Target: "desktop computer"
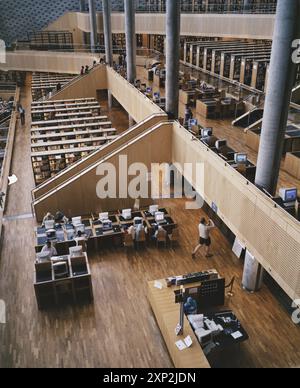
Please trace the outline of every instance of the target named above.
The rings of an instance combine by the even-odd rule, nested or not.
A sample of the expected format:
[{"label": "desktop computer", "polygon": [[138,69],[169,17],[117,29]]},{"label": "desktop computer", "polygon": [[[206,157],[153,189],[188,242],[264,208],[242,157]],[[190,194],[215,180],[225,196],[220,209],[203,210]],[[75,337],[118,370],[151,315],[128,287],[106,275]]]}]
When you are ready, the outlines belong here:
[{"label": "desktop computer", "polygon": [[142,225],[143,223],[143,219],[139,217],[136,217],[134,220],[134,226]]},{"label": "desktop computer", "polygon": [[279,191],[280,198],[283,200],[284,205],[288,206],[292,206],[296,203],[298,195],[298,191],[297,188],[281,188]]},{"label": "desktop computer", "polygon": [[155,212],[156,214],[159,210],[159,206],[157,205],[151,205],[149,208],[149,213],[153,216],[155,216]]},{"label": "desktop computer", "polygon": [[72,218],[72,223],[74,227],[75,227],[82,224],[82,220],[81,217],[76,217]]},{"label": "desktop computer", "polygon": [[107,212],[103,213],[100,213],[99,216],[99,220],[102,222],[109,219],[109,213]]},{"label": "desktop computer", "polygon": [[165,214],[162,212],[159,212],[155,213],[155,220],[157,224],[163,223],[165,220]]},{"label": "desktop computer", "polygon": [[122,216],[124,219],[125,220],[131,220],[132,218],[132,213],[131,209],[125,209],[123,210],[122,211]]},{"label": "desktop computer", "polygon": [[213,131],[212,128],[205,128],[201,129],[201,136],[202,138],[211,137],[213,135]]},{"label": "desktop computer", "polygon": [[248,163],[248,159],[247,154],[243,153],[236,153],[234,156],[234,160],[237,165],[246,165]]}]

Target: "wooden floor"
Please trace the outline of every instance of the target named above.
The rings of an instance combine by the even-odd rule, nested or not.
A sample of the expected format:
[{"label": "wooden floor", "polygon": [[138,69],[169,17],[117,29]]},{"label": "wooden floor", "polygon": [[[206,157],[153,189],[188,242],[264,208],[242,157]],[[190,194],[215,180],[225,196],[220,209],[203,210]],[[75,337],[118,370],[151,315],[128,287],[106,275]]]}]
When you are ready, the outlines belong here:
[{"label": "wooden floor", "polygon": [[[147,281],[190,272],[215,268],[228,280],[235,275],[237,279],[234,297],[225,303],[236,312],[249,334],[250,340],[244,345],[238,358],[228,358],[226,366],[259,367],[300,367],[300,329],[292,323],[291,318],[270,292],[265,285],[260,293],[252,295],[244,292],[240,287],[243,265],[235,258],[227,241],[217,229],[212,232],[214,257],[208,261],[201,253],[195,262],[191,257],[191,251],[197,240],[197,225],[202,211],[186,211],[184,200],[167,200],[162,203],[171,209],[172,216],[179,223],[181,236],[178,248],[158,250],[154,247],[128,253],[122,250],[113,250],[101,252],[90,257],[95,304],[81,307],[69,307],[47,312],[38,312],[33,287],[34,238],[33,229],[35,222],[30,216],[30,191],[33,187],[33,178],[30,161],[29,125],[24,128],[18,126],[12,170],[20,179],[9,191],[3,245],[0,264],[0,298],[7,303],[7,325],[0,324],[0,367],[163,367],[170,368],[172,364],[146,297]],[[22,94],[21,102],[29,114],[30,95],[28,87]]]}]

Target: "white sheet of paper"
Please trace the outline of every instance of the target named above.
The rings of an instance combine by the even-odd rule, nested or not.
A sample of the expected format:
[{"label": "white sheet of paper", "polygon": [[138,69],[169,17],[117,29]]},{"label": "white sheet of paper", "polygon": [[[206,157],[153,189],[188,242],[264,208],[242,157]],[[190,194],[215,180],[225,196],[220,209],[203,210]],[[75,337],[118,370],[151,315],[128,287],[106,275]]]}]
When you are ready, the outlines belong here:
[{"label": "white sheet of paper", "polygon": [[242,253],[245,248],[245,246],[236,238],[232,249],[233,253],[239,258],[240,258]]},{"label": "white sheet of paper", "polygon": [[162,283],[158,281],[155,281],[154,286],[156,288],[161,290],[163,287]]},{"label": "white sheet of paper", "polygon": [[186,344],[181,340],[179,341],[178,341],[175,343],[178,349],[181,351],[187,348]]},{"label": "white sheet of paper", "polygon": [[235,340],[240,338],[243,337],[242,333],[238,331],[236,332],[231,334],[232,336]]},{"label": "white sheet of paper", "polygon": [[185,338],[184,341],[184,342],[187,347],[188,348],[192,346],[193,342],[191,337],[189,336]]}]

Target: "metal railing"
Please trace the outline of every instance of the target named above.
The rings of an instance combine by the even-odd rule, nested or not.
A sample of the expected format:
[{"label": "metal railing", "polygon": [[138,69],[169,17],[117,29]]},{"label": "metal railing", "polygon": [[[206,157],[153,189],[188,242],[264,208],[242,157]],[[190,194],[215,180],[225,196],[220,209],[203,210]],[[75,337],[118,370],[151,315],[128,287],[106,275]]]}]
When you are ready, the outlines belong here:
[{"label": "metal railing", "polygon": [[[244,5],[244,1],[237,1],[232,4],[226,4],[222,1],[213,1],[213,2],[202,0],[184,0],[181,5],[181,13],[219,13],[224,14],[228,13],[249,14],[272,14],[276,13],[277,1],[261,2],[254,0],[248,5]],[[153,1],[148,0],[142,4],[137,3],[136,12],[139,13],[166,13],[166,1],[162,0]],[[114,6],[113,12],[124,12],[124,5],[119,6]]]}]

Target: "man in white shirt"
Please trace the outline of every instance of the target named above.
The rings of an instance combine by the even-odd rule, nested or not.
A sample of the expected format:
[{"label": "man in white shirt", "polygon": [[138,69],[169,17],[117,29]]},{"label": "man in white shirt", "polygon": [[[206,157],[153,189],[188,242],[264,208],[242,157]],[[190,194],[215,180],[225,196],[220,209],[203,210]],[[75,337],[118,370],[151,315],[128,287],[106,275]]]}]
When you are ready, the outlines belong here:
[{"label": "man in white shirt", "polygon": [[56,249],[52,244],[50,240],[48,240],[46,244],[42,249],[42,253],[48,254],[47,255],[51,258],[57,256],[57,251]]},{"label": "man in white shirt", "polygon": [[205,218],[202,218],[199,225],[199,243],[196,247],[192,254],[192,258],[195,259],[197,254],[200,249],[204,246],[206,247],[206,258],[209,258],[213,256],[210,253],[211,240],[210,236],[210,232],[215,226],[214,222],[211,219],[207,224]]}]

